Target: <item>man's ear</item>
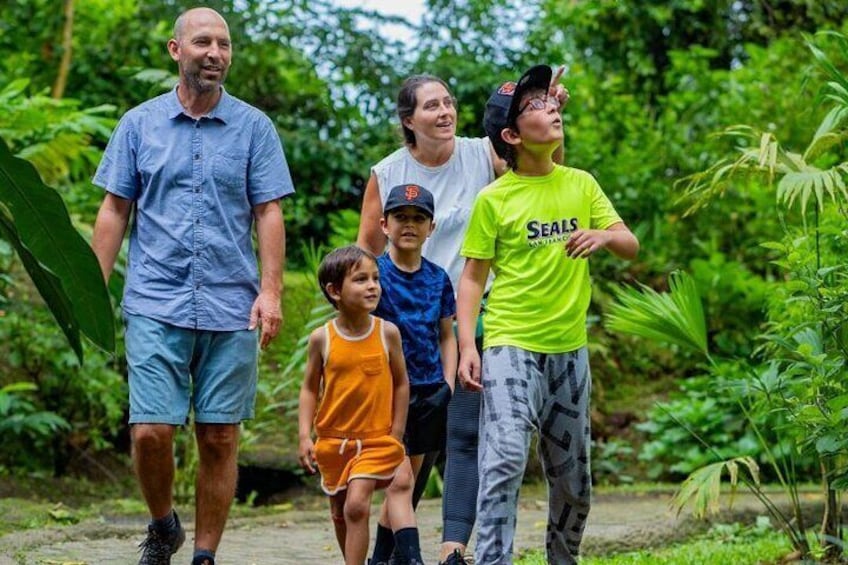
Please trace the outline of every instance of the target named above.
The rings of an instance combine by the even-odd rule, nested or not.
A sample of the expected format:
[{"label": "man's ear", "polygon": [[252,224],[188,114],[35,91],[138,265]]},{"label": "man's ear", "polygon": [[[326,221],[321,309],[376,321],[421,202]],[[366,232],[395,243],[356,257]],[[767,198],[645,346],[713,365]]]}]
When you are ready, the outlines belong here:
[{"label": "man's ear", "polygon": [[385,216],[381,216],[380,219],[380,226],[384,235],[388,236],[388,231],[387,220]]},{"label": "man's ear", "polygon": [[167,44],[167,48],[169,53],[171,57],[174,61],[179,61],[179,44],[177,40],[173,38],[170,38]]},{"label": "man's ear", "polygon": [[521,137],[519,132],[515,129],[507,127],[501,130],[501,136],[502,140],[511,145],[515,146],[521,143]]}]

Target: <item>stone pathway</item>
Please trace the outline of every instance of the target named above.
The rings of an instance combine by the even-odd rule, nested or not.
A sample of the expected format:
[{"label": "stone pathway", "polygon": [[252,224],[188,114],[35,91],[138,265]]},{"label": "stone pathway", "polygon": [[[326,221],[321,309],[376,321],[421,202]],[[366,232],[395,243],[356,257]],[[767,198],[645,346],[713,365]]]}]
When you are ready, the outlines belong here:
[{"label": "stone pathway", "polygon": [[[290,510],[271,515],[231,519],[218,554],[220,565],[289,565],[305,563],[334,564],[341,562],[332,529],[325,510]],[[0,537],[0,565],[22,564],[31,565],[128,565],[138,563],[137,545],[142,539],[146,521],[139,517],[132,519],[92,521],[71,526],[18,532]],[[707,526],[686,516],[676,517],[668,508],[669,494],[653,494],[644,495],[599,494],[595,497],[583,544],[584,555],[655,546],[685,537]],[[532,497],[522,497],[516,540],[516,551],[543,547],[546,518],[546,502]],[[417,511],[425,563],[435,564],[440,540],[440,520],[441,504],[439,500],[424,500]],[[733,515],[720,516],[719,521],[750,519],[764,511],[752,496],[739,495],[734,503]],[[191,557],[192,523],[186,523],[189,533],[186,544],[174,559],[175,565],[189,563]],[[373,535],[377,506],[370,525]]]}]

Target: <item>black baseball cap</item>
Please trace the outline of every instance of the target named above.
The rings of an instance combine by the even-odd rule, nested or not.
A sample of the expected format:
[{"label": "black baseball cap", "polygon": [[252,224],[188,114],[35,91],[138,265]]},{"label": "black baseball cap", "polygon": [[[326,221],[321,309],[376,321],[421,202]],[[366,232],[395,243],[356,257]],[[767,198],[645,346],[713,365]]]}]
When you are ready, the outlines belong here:
[{"label": "black baseball cap", "polygon": [[484,117],[484,128],[497,153],[501,155],[499,148],[505,144],[501,137],[501,130],[514,125],[518,112],[518,107],[525,92],[542,89],[548,92],[553,74],[552,68],[547,65],[537,65],[526,71],[517,82],[507,82],[498,87],[488,100],[486,105]]},{"label": "black baseball cap", "polygon": [[423,187],[413,183],[408,183],[395,186],[390,191],[384,206],[384,214],[387,214],[393,210],[406,206],[413,206],[425,211],[432,219],[434,216],[434,199],[432,193]]}]

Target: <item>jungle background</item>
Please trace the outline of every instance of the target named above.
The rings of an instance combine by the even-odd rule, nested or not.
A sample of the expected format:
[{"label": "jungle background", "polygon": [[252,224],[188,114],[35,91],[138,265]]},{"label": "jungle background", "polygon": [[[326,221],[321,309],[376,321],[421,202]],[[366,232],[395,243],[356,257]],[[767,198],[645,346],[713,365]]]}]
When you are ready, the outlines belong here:
[{"label": "jungle background", "polygon": [[[625,264],[604,253],[592,258],[593,296],[589,320],[593,377],[594,475],[599,485],[660,481],[678,482],[699,469],[745,467],[754,482],[821,483],[837,502],[846,484],[847,434],[845,381],[847,280],[845,119],[848,115],[846,3],[836,0],[670,0],[665,2],[548,0],[428,0],[421,24],[320,0],[206,2],[228,20],[235,49],[226,89],[266,112],[278,127],[298,193],[284,202],[288,246],[284,332],[262,356],[257,419],[246,427],[243,460],[263,462],[296,477],[296,403],[302,365],[302,336],[329,313],[313,282],[316,259],[325,248],[354,241],[363,189],[372,165],[401,144],[393,101],[403,77],[424,71],[445,78],[458,100],[458,135],[482,136],[482,109],[492,88],[533,64],[566,65],[563,81],[572,96],[564,111],[566,163],[592,172],[641,242],[639,259]],[[77,232],[88,238],[103,193],[89,181],[121,113],[174,85],[176,69],[165,48],[176,14],[193,4],[167,0],[4,0],[0,5],[0,135],[13,155],[33,164],[43,182],[58,191]],[[50,298],[63,295],[40,287],[20,243],[27,228],[18,226],[21,236],[0,230],[0,477],[84,477],[107,481],[127,474],[126,379],[120,325],[121,268],[112,279],[106,334],[116,325],[114,352],[107,341],[74,340]],[[0,158],[0,184],[20,174],[20,160]],[[388,22],[412,28],[411,39],[401,41],[379,31]],[[191,467],[191,442],[179,446],[182,468]],[[34,254],[43,263],[59,249]],[[74,305],[82,299],[64,287]],[[87,317],[71,308],[70,320]]]}]

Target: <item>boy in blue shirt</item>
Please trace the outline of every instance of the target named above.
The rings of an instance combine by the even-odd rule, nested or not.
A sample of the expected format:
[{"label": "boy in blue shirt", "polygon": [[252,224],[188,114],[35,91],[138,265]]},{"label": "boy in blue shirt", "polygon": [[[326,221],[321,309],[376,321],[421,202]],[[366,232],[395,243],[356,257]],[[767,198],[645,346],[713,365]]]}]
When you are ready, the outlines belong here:
[{"label": "boy in blue shirt", "polygon": [[[400,329],[410,384],[410,403],[404,440],[419,485],[428,479],[422,472],[425,457],[431,463],[444,447],[448,405],[455,382],[457,359],[457,345],[453,327],[456,305],[453,289],[447,271],[422,256],[422,246],[435,228],[433,195],[417,184],[405,184],[393,187],[386,200],[381,226],[389,242],[387,252],[377,259],[383,293],[374,315],[392,322]],[[378,522],[377,537],[371,563],[375,565],[389,561],[394,543],[385,503]],[[429,474],[430,465],[423,468]]]}]

